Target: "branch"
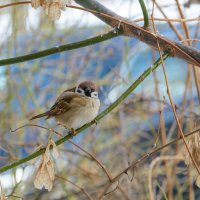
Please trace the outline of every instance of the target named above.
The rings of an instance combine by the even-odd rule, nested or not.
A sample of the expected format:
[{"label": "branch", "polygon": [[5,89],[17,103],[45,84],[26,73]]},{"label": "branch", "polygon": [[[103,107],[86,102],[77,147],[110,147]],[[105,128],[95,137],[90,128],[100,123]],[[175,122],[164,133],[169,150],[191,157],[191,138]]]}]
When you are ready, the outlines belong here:
[{"label": "branch", "polygon": [[[127,173],[130,169],[134,169],[134,168],[145,160],[149,158],[153,155],[157,153],[167,147],[172,146],[170,145],[174,144],[179,141],[183,139],[180,137],[179,137],[162,146],[157,148],[149,153],[147,153],[143,154],[140,158],[135,161],[126,168],[124,169],[115,176],[106,186],[103,192],[104,193],[101,193],[98,199],[101,199],[104,195],[105,193],[112,184],[113,183],[119,180],[122,175],[127,174]],[[200,131],[200,128],[197,129],[189,133],[184,135],[186,137],[187,137]]]},{"label": "branch", "polygon": [[65,178],[58,175],[55,175],[56,177],[70,183],[74,186],[80,190],[86,195],[87,199],[92,200],[92,198],[86,190],[73,182]]},{"label": "branch", "polygon": [[[87,8],[87,11],[92,13],[101,20],[113,27],[118,27],[120,22],[121,23],[120,27],[123,31],[123,35],[127,36],[134,37],[147,44],[158,51],[157,44],[157,40],[159,41],[160,47],[162,51],[169,51],[171,55],[172,56],[179,57],[194,65],[200,66],[200,52],[198,49],[185,45],[180,42],[176,41],[173,41],[157,33],[155,34],[150,31],[140,27],[137,24],[128,22],[127,19],[123,18],[115,13],[111,11],[95,0],[75,0],[75,2],[79,4],[85,8]],[[76,6],[68,6],[66,7],[77,8]]]},{"label": "branch", "polygon": [[[134,91],[134,90],[147,76],[151,74],[151,72],[155,70],[161,63],[161,59],[159,58],[154,64],[154,65],[150,67],[142,73],[142,74],[126,91],[115,101],[106,109],[97,116],[94,121],[91,122],[87,124],[76,130],[76,134],[78,135],[79,134],[84,130],[88,128],[95,123],[101,119],[119,105],[124,99],[128,97],[130,93]],[[20,165],[41,155],[45,152],[45,148],[43,148],[39,150],[28,156],[10,164],[2,167],[0,169],[0,173],[4,172],[15,167]],[[72,138],[74,135],[69,133],[69,134],[64,137],[60,139],[55,142],[57,146]],[[167,58],[169,55],[169,53],[164,53],[163,56],[163,60],[167,59]]]},{"label": "branch", "polygon": [[115,32],[111,31],[110,31],[107,33],[96,36],[88,39],[73,43],[59,46],[41,51],[40,51],[36,53],[28,54],[23,56],[15,57],[7,59],[0,60],[0,66],[14,64],[22,62],[39,58],[51,55],[53,54],[71,50],[76,49],[87,46],[99,43],[103,41],[105,41],[118,36],[121,34],[121,30],[116,30]]},{"label": "branch", "polygon": [[[147,44],[158,51],[157,44],[157,40],[159,41],[161,50],[170,52],[170,56],[179,57],[194,65],[200,66],[200,52],[198,49],[185,45],[180,42],[171,40],[157,33],[155,34],[150,31],[140,27],[134,23],[130,23],[124,18],[118,15],[105,7],[99,3],[95,0],[74,0],[79,4],[86,8],[83,8],[75,6],[65,6],[72,8],[86,11],[92,13],[100,19],[117,30],[116,28],[118,28],[122,35],[127,36],[134,37]],[[11,60],[13,63],[23,62],[23,58],[27,60],[29,60],[49,55],[60,52],[56,47],[48,50],[53,50],[53,53],[47,53],[47,55],[45,51],[38,52],[39,54],[38,56],[37,52],[34,58],[30,57],[27,55],[25,57],[18,57],[16,62],[15,62],[15,58],[11,58],[14,60]],[[0,6],[0,8],[4,8],[10,6],[24,4],[30,4],[30,1],[25,1],[23,2],[17,2]],[[0,66],[7,64],[3,64],[9,60],[6,59],[1,61],[4,62]],[[73,49],[75,49],[71,47],[62,50],[64,51]],[[88,45],[84,45],[74,48],[79,48]],[[45,54],[40,56],[40,53]]]}]

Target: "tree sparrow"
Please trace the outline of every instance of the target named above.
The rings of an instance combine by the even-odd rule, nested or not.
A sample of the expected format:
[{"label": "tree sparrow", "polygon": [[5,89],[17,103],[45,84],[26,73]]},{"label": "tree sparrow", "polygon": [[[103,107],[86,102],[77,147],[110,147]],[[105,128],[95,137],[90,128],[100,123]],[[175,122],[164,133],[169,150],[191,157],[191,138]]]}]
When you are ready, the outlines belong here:
[{"label": "tree sparrow", "polygon": [[99,109],[100,105],[100,101],[98,97],[98,94],[97,89],[94,83],[89,81],[85,81],[81,83],[78,86],[64,91],[58,98],[55,103],[50,109],[50,110],[41,114],[35,116],[30,119],[31,120],[42,117],[46,117],[46,119],[48,119],[52,117],[55,117],[59,124],[60,124],[69,129],[73,130],[79,128],[85,124],[90,122],[97,116]]}]

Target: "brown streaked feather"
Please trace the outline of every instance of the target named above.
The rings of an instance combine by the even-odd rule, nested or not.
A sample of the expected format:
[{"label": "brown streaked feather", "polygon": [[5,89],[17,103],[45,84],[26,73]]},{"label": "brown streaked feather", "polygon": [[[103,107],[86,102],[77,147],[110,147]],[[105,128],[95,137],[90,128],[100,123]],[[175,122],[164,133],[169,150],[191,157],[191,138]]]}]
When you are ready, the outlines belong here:
[{"label": "brown streaked feather", "polygon": [[79,101],[78,99],[84,98],[78,94],[73,92],[74,90],[75,92],[75,88],[71,88],[73,89],[66,90],[59,96],[55,103],[50,109],[50,110],[46,112],[35,116],[30,119],[31,120],[42,117],[45,117],[46,115],[46,119],[48,119],[52,117],[55,117],[59,115],[63,114],[68,111],[71,107],[72,106],[70,105],[75,103],[73,102],[80,103],[80,107],[81,105],[82,107],[80,99]]},{"label": "brown streaked feather", "polygon": [[46,115],[48,119],[49,111],[46,112],[35,116],[30,119],[31,120],[38,118],[45,117]]},{"label": "brown streaked feather", "polygon": [[69,99],[65,98],[65,99],[60,100],[53,105],[49,111],[49,113],[47,119],[51,117],[53,117],[64,113],[68,110],[70,106],[69,106],[71,99]]},{"label": "brown streaked feather", "polygon": [[80,106],[81,107],[86,105],[86,102],[82,100],[85,98],[85,97],[73,92],[69,92],[67,89],[67,93],[65,92],[59,97],[55,103],[51,108],[49,111],[49,115],[48,118],[53,117],[55,117],[59,115],[63,114],[69,110],[70,109],[75,108]]}]

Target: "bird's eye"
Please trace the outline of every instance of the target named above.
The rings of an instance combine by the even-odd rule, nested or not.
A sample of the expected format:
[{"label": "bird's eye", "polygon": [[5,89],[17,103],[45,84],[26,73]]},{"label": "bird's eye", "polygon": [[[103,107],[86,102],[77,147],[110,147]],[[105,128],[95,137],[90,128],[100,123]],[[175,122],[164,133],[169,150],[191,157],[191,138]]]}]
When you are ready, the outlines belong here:
[{"label": "bird's eye", "polygon": [[82,93],[83,91],[80,89],[77,90],[78,93]]}]

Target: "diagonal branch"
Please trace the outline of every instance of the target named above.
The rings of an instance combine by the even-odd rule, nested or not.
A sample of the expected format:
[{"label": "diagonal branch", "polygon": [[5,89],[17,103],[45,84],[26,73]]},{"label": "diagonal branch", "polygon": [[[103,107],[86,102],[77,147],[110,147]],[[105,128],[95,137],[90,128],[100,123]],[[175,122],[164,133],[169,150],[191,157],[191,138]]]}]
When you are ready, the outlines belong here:
[{"label": "diagonal branch", "polygon": [[[80,134],[83,131],[91,126],[108,114],[121,103],[136,89],[138,85],[140,85],[142,81],[152,73],[161,63],[161,59],[159,58],[154,64],[142,73],[139,77],[124,93],[107,108],[96,117],[95,120],[87,124],[76,130],[76,134]],[[4,172],[15,167],[20,165],[41,155],[45,152],[45,148],[43,148],[39,150],[28,156],[17,161],[7,165],[0,168],[0,173]],[[74,136],[73,134],[69,134],[60,139],[55,142],[57,146],[60,145],[66,141],[70,139]],[[164,53],[162,58],[163,58],[164,61],[169,55],[168,53]]]},{"label": "diagonal branch", "polygon": [[[113,27],[118,27],[120,22],[120,27],[123,31],[123,35],[128,36],[134,37],[147,44],[158,51],[157,44],[157,40],[159,41],[160,47],[162,51],[169,51],[171,56],[179,57],[194,65],[200,66],[200,52],[198,49],[188,46],[177,41],[173,41],[159,34],[155,34],[150,30],[145,29],[138,26],[137,24],[128,22],[127,19],[124,18],[118,15],[101,4],[95,0],[75,0],[75,2],[88,9],[88,11],[92,13],[101,20]],[[69,7],[76,8],[76,6],[66,6]]]}]

